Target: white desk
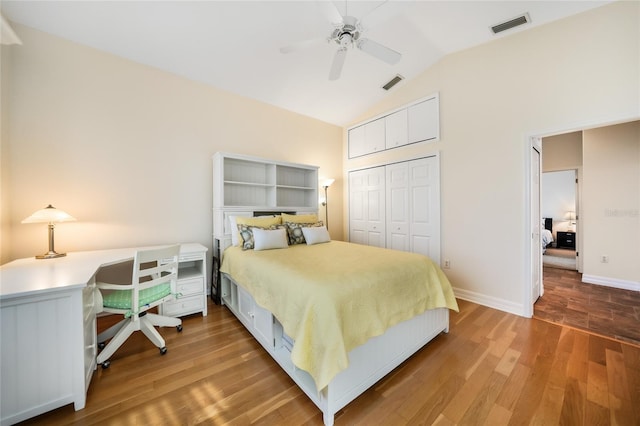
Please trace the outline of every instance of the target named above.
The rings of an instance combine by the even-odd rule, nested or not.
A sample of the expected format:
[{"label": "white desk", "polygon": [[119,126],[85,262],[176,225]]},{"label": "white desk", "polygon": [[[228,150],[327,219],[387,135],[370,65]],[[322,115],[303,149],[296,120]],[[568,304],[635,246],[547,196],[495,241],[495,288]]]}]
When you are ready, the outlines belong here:
[{"label": "white desk", "polygon": [[[86,393],[96,366],[96,324],[94,304],[95,274],[102,267],[133,259],[136,250],[141,248],[118,249],[68,253],[65,257],[50,259],[39,259],[31,258],[15,260],[0,267],[0,425],[13,424],[70,403],[78,410],[85,407]],[[191,270],[194,260],[201,262],[202,272],[206,270],[205,255],[207,248],[199,244],[181,244],[180,258],[187,261]],[[202,278],[203,286],[206,281],[206,272]]]}]

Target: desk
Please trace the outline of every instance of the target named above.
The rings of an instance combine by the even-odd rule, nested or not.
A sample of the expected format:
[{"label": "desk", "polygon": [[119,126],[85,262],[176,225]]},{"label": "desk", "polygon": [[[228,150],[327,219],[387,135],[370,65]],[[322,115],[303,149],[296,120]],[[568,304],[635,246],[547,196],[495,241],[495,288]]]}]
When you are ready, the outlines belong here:
[{"label": "desk", "polygon": [[[88,389],[96,363],[95,275],[100,268],[133,259],[135,252],[141,248],[117,249],[68,253],[65,257],[44,260],[32,258],[15,260],[0,267],[0,425],[13,424],[70,403],[74,404],[75,411],[84,408]],[[199,244],[181,244],[180,261],[186,261],[189,272],[189,280],[193,281],[194,262],[200,262],[199,267],[202,272],[203,289],[206,281],[205,255],[207,248]],[[202,315],[206,315],[206,297],[203,290],[204,308]]]}]

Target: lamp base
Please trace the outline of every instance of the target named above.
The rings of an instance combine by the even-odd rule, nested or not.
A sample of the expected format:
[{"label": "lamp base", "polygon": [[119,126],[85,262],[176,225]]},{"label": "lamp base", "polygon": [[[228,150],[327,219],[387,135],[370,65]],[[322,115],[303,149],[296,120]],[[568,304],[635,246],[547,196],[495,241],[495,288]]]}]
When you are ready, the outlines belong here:
[{"label": "lamp base", "polygon": [[58,253],[54,251],[50,251],[47,253],[42,255],[38,255],[37,254],[36,259],[46,259],[62,257],[66,256],[66,253]]}]

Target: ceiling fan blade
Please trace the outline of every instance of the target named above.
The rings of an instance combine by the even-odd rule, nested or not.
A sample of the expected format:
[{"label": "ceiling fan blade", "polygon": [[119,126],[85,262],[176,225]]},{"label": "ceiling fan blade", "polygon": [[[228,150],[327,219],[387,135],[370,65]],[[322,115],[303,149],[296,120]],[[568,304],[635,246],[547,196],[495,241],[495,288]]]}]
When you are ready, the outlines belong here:
[{"label": "ceiling fan blade", "polygon": [[387,63],[392,65],[397,63],[401,58],[401,54],[391,49],[369,39],[360,39],[357,43],[357,47],[361,50]]},{"label": "ceiling fan blade", "polygon": [[282,54],[286,54],[314,46],[315,45],[326,42],[326,39],[322,38],[317,38],[313,39],[305,40],[281,47],[279,50]]},{"label": "ceiling fan blade", "polygon": [[329,76],[329,80],[335,80],[339,79],[345,61],[347,50],[346,48],[342,48],[337,50],[334,56],[333,62],[330,71]]},{"label": "ceiling fan blade", "polygon": [[336,7],[332,1],[323,0],[325,1],[318,0],[316,3],[321,12],[329,22],[335,25],[339,25],[342,24],[343,18]]}]

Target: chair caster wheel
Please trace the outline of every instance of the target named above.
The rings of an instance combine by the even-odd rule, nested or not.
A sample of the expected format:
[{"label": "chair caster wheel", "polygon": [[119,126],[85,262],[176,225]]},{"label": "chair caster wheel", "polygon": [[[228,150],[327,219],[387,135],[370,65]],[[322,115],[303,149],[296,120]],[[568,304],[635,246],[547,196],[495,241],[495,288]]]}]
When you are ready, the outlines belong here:
[{"label": "chair caster wheel", "polygon": [[101,365],[103,370],[106,369],[108,369],[110,365],[110,361],[106,360],[108,361],[104,361]]},{"label": "chair caster wheel", "polygon": [[167,353],[167,349],[166,347],[162,347],[161,349],[160,347],[160,353],[161,355],[165,355]]},{"label": "chair caster wheel", "polygon": [[182,332],[183,328],[182,325],[178,325],[177,327],[176,325],[176,328],[178,332]]},{"label": "chair caster wheel", "polygon": [[102,350],[107,345],[103,342],[99,342],[97,348],[98,346],[98,349]]}]

